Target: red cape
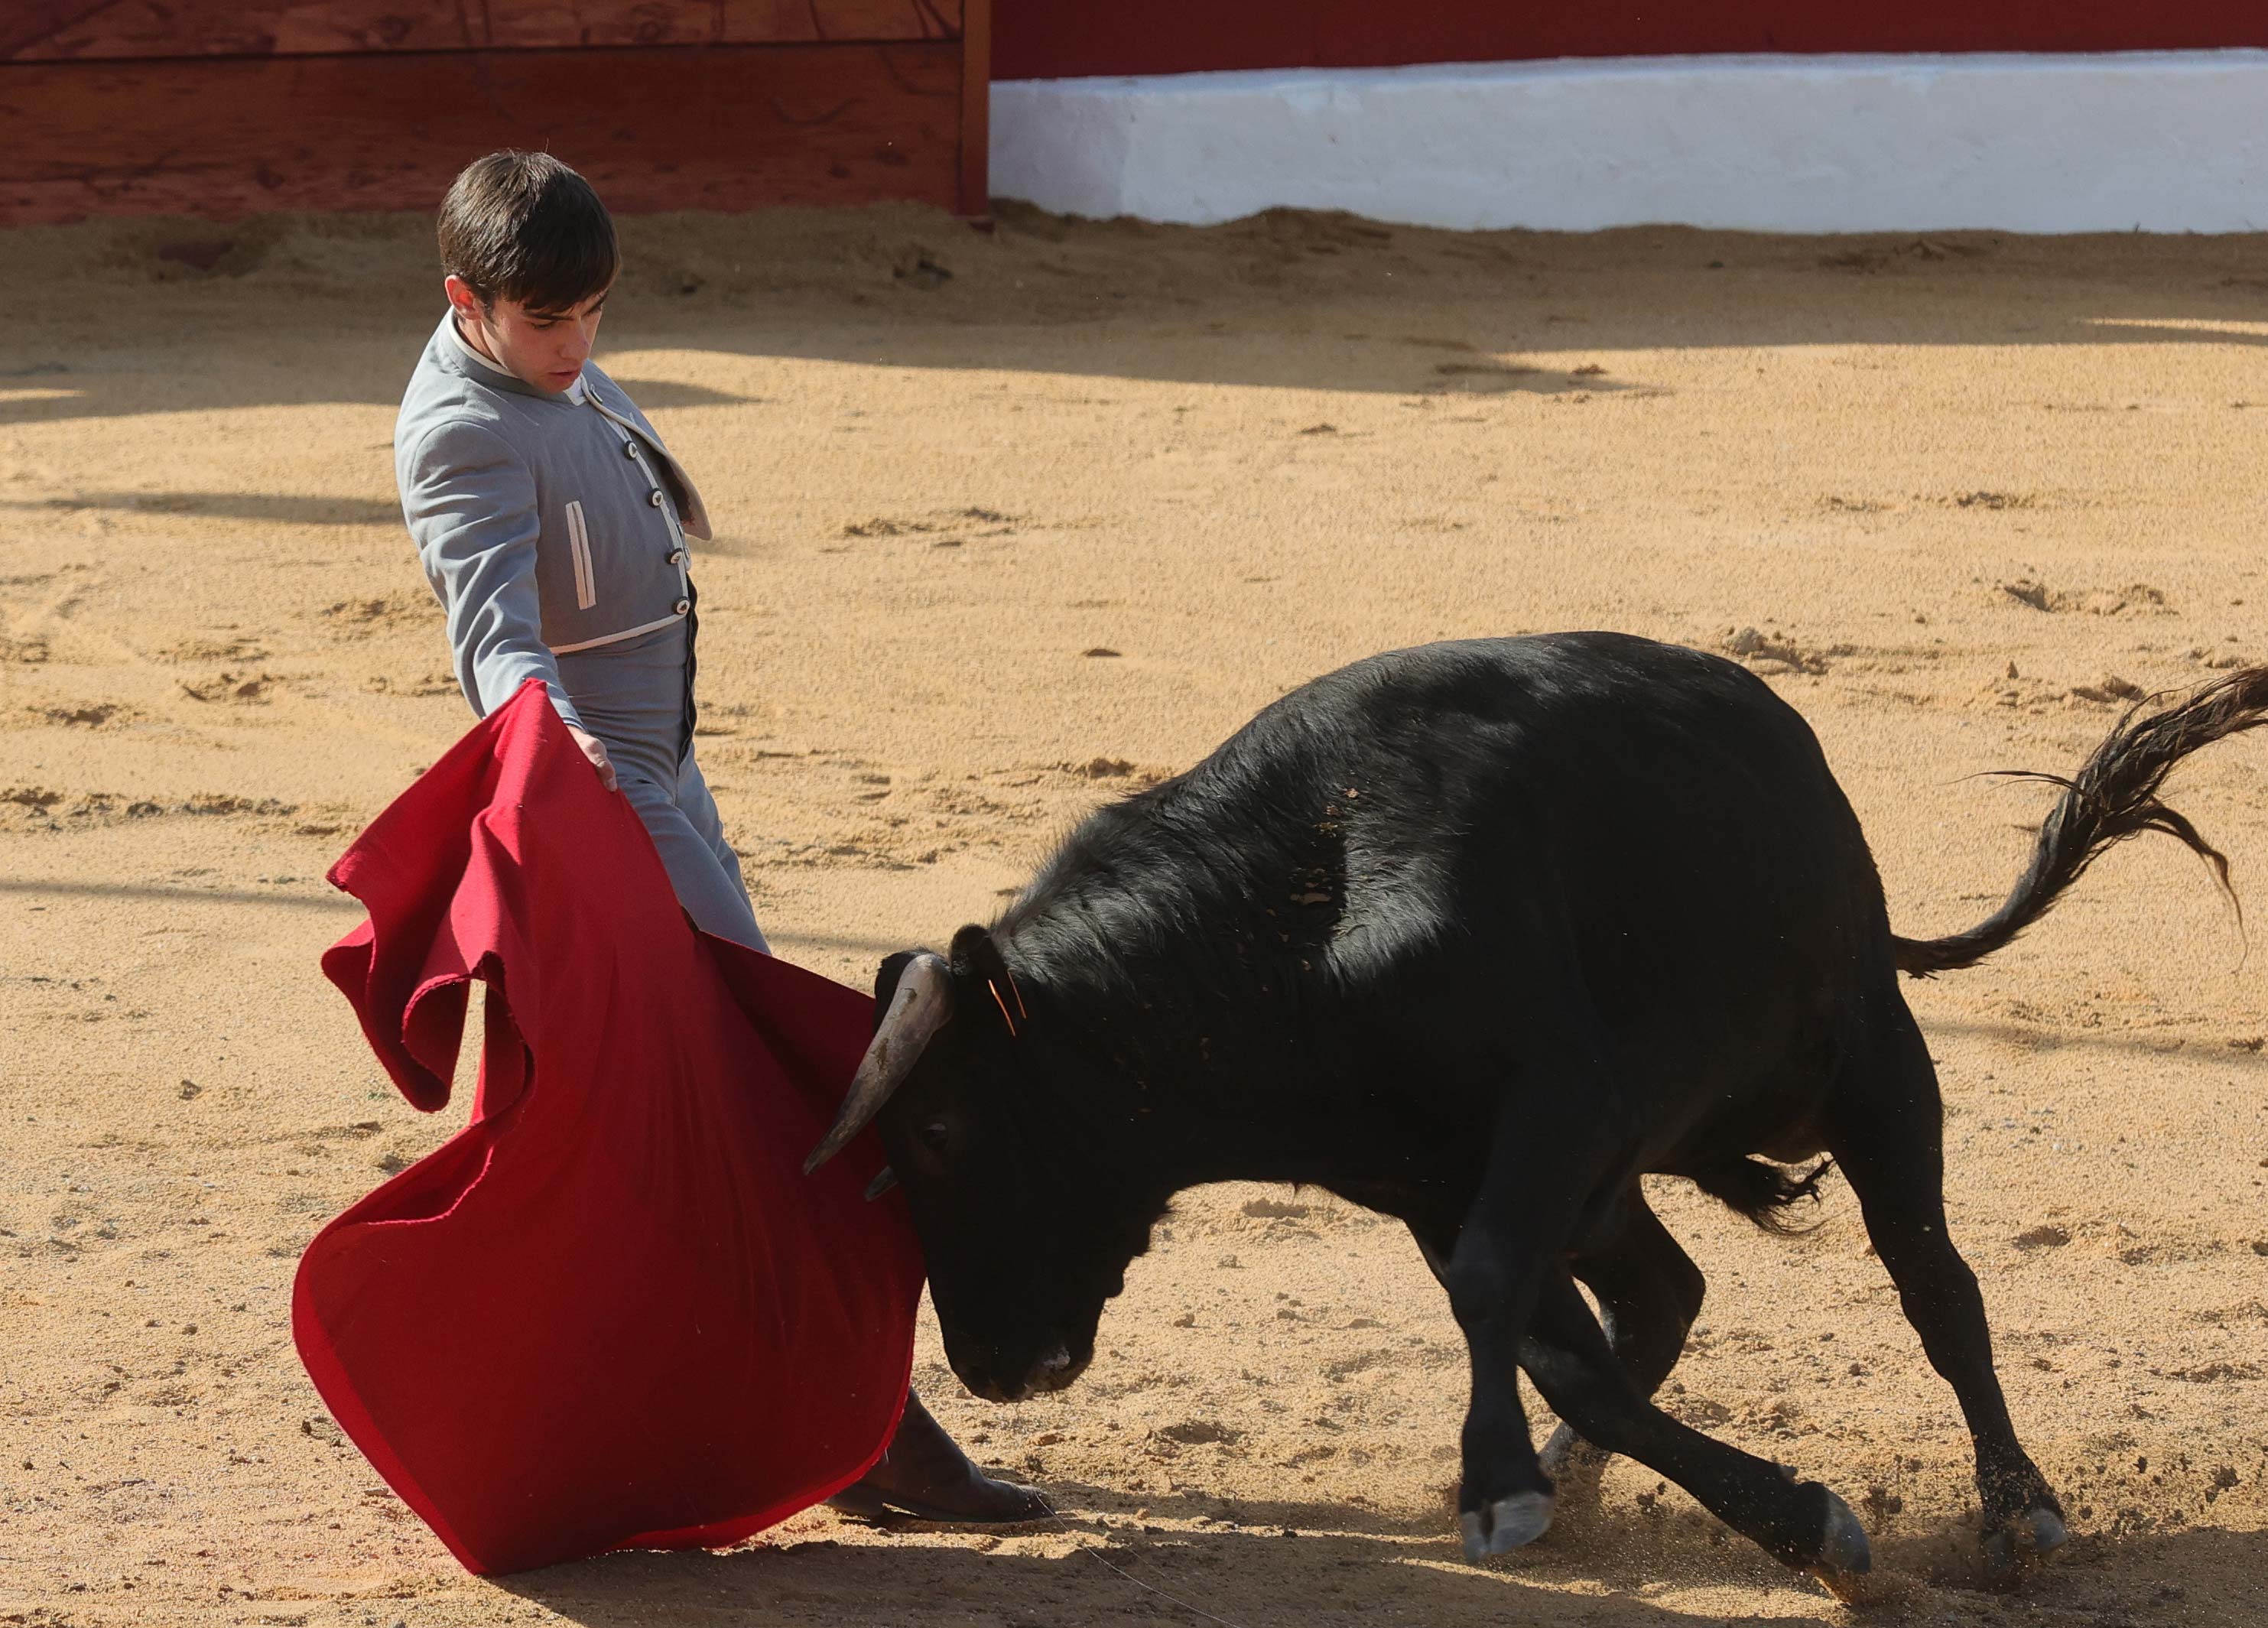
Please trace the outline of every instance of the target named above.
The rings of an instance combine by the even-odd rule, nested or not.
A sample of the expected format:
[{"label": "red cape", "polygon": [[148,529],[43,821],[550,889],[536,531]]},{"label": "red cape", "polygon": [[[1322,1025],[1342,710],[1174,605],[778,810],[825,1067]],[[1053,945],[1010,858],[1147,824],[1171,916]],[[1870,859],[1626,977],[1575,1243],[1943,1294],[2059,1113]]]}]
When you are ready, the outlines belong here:
[{"label": "red cape", "polygon": [[643,827],[623,798],[604,790],[534,681],[449,751],[368,829],[329,873],[371,916],[322,958],[387,1072],[411,1104],[431,1112],[446,1105],[473,978],[488,984],[479,1085],[468,1127],[332,1221],[307,1248],[296,1277],[292,1324],[300,1355],[329,1410],[387,1481],[474,1573],[511,1572],[622,1547],[715,1546],[734,1542],[840,1489],[871,1467],[896,1426],[908,1383],[921,1258],[900,1197],[862,1198],[881,1158],[870,1135],[810,1179],[799,1164],[823,1132],[872,1028],[868,997],[689,927]]}]

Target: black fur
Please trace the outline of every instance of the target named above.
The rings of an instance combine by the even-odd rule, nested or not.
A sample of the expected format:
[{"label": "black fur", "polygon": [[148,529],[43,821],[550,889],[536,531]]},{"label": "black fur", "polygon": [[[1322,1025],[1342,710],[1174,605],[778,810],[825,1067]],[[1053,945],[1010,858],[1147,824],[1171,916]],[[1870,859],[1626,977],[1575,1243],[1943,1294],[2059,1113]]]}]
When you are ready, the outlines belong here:
[{"label": "black fur", "polygon": [[1822,1160],[1800,1177],[1757,1158],[1733,1158],[1716,1167],[1693,1169],[1689,1175],[1697,1186],[1764,1230],[1791,1234],[1808,1230],[1791,1223],[1782,1212],[1805,1200],[1817,1206],[1820,1183],[1834,1167],[1832,1159]]}]

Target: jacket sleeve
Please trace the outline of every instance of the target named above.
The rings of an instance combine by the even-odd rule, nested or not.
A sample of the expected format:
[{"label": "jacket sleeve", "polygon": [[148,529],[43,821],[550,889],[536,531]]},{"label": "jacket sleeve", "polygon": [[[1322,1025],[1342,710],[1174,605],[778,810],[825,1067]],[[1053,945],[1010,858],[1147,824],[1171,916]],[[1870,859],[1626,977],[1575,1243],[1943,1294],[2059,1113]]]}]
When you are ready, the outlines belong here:
[{"label": "jacket sleeve", "polygon": [[454,421],[437,425],[399,450],[397,470],[404,513],[424,572],[443,605],[456,674],[477,716],[484,717],[511,699],[526,678],[541,678],[563,721],[581,727],[579,717],[563,689],[555,657],[541,637],[541,609],[535,571],[540,522],[534,482],[525,464],[503,438],[480,424]]}]

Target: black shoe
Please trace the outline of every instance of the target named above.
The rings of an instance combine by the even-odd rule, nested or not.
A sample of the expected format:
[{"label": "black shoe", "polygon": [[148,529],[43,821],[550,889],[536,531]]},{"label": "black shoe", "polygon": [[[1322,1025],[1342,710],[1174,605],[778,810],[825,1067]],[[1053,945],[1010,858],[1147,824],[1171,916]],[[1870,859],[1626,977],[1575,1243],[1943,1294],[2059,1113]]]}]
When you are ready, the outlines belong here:
[{"label": "black shoe", "polygon": [[838,1512],[873,1521],[894,1514],[940,1523],[977,1525],[1020,1524],[1051,1519],[1056,1512],[1039,1489],[987,1477],[971,1462],[910,1391],[898,1430],[880,1461],[862,1478],[826,1501]]}]

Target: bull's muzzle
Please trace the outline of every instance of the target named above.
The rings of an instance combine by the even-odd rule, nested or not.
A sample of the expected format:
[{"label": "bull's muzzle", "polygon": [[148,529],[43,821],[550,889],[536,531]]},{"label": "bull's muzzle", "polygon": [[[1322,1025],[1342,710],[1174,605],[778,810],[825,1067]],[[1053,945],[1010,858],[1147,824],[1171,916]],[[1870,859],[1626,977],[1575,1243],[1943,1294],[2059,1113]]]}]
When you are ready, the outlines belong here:
[{"label": "bull's muzzle", "polygon": [[1059,1344],[1018,1380],[1011,1382],[987,1376],[972,1382],[965,1374],[962,1377],[970,1390],[984,1400],[1005,1403],[1019,1403],[1038,1395],[1061,1390],[1076,1381],[1090,1364],[1093,1355],[1074,1359],[1066,1344]]},{"label": "bull's muzzle", "polygon": [[1087,1357],[1074,1359],[1065,1346],[1058,1345],[1041,1365],[1035,1373],[1034,1389],[1041,1392],[1052,1392],[1064,1389],[1076,1381],[1092,1360],[1092,1352]]}]

